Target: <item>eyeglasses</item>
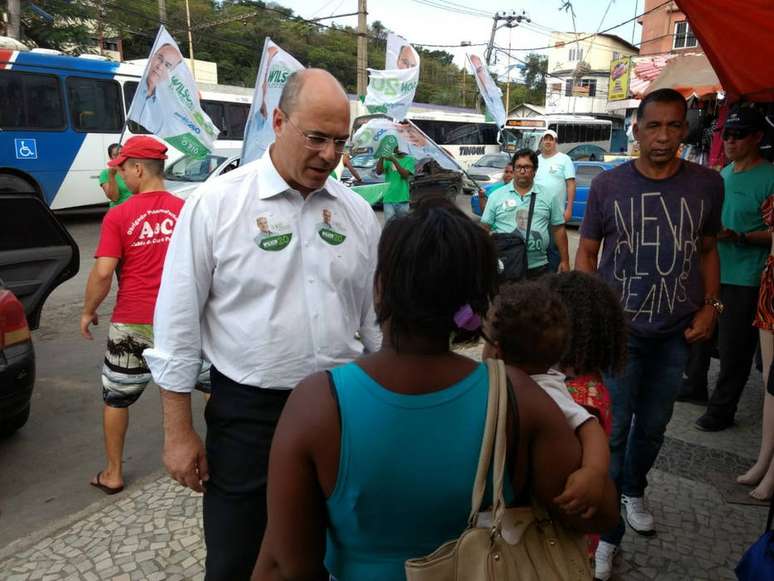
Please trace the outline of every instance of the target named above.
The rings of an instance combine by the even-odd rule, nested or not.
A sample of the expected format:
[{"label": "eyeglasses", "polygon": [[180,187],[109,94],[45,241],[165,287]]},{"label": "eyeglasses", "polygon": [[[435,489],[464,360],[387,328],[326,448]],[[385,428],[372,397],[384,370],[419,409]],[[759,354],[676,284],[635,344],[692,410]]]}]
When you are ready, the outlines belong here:
[{"label": "eyeglasses", "polygon": [[515,172],[525,173],[533,170],[534,169],[534,165],[515,165],[513,169],[514,169]]},{"label": "eyeglasses", "polygon": [[724,140],[728,140],[732,138],[736,140],[744,139],[751,135],[751,132],[739,129],[727,129],[723,131],[722,138]]},{"label": "eyeglasses", "polygon": [[310,132],[305,132],[296,125],[284,111],[281,111],[290,125],[304,137],[305,145],[306,148],[314,151],[321,151],[326,148],[329,142],[333,142],[334,151],[339,154],[343,153],[349,140],[347,139],[338,139],[331,137]]}]

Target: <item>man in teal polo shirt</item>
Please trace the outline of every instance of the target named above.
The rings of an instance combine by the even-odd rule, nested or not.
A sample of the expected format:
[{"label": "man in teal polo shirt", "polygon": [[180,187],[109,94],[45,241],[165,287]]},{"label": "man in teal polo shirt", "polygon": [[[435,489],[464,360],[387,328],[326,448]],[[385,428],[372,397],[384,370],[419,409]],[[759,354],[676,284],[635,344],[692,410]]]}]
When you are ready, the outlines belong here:
[{"label": "man in teal polo shirt", "polygon": [[[748,380],[758,341],[758,331],[752,324],[756,314],[761,274],[769,254],[771,235],[764,223],[761,208],[769,196],[774,195],[774,167],[761,155],[760,145],[763,138],[764,119],[752,108],[738,108],[728,115],[722,134],[726,157],[733,162],[721,170],[725,191],[721,217],[723,228],[717,237],[721,279],[720,300],[725,307],[718,320],[717,340],[720,359],[720,372],[705,414],[696,420],[696,428],[705,431],[719,431],[732,426],[739,399]],[[710,342],[694,344],[688,364],[686,380],[679,398],[684,401],[707,402],[707,376],[712,348]]]},{"label": "man in teal polo shirt", "polygon": [[383,200],[384,214],[385,223],[394,217],[398,217],[408,214],[410,198],[410,178],[415,173],[416,162],[415,158],[399,150],[396,145],[393,154],[389,156],[379,158],[376,168],[376,174],[385,174],[385,181],[387,185]]},{"label": "man in teal polo shirt", "polygon": [[[535,182],[545,194],[559,197],[564,214],[565,223],[571,219],[576,190],[575,169],[571,158],[558,150],[558,136],[555,131],[549,129],[543,135],[540,143],[541,153],[538,158],[539,165],[535,178]],[[550,244],[547,250],[549,270],[554,273],[557,269],[560,261],[560,256],[558,250],[554,244]]]},{"label": "man in teal polo shirt", "polygon": [[[132,194],[131,190],[127,187],[123,179],[114,168],[104,168],[99,175],[99,184],[109,201],[109,207],[118,206],[129,198]],[[110,160],[116,159],[120,151],[120,144],[114,143],[108,147],[108,155]]]},{"label": "man in teal polo shirt", "polygon": [[528,279],[534,279],[548,272],[548,260],[546,252],[549,242],[553,238],[559,250],[560,258],[559,272],[564,272],[570,269],[569,263],[568,242],[564,218],[564,209],[558,196],[547,194],[539,187],[535,185],[534,180],[538,165],[538,155],[530,149],[520,149],[514,155],[513,162],[514,180],[511,184],[501,187],[490,195],[481,219],[482,226],[494,233],[510,233],[517,229],[526,230],[531,197],[536,195],[528,242]]}]

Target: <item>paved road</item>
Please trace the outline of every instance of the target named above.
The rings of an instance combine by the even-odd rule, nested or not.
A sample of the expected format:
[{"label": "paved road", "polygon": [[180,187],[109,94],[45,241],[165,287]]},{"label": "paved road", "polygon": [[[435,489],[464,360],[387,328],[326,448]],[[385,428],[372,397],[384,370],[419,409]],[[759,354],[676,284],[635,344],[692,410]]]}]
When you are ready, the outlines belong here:
[{"label": "paved road", "polygon": [[[98,311],[102,323],[95,329],[93,342],[82,339],[78,330],[79,316],[86,282],[98,241],[100,224],[105,209],[59,215],[79,246],[81,263],[78,275],[57,288],[48,299],[43,310],[40,328],[33,333],[37,359],[37,380],[33,397],[31,418],[26,426],[11,438],[0,441],[0,547],[55,520],[80,510],[101,497],[102,493],[87,485],[90,478],[103,467],[104,458],[101,422],[101,388],[99,376],[109,320],[115,298],[113,292]],[[130,410],[130,424],[124,458],[127,486],[161,468],[160,455],[162,440],[158,389],[152,386]],[[197,430],[204,435],[203,400],[196,394],[193,399]],[[469,198],[459,197],[459,206],[469,213]]]},{"label": "paved road", "polygon": [[[37,362],[37,379],[33,396],[31,417],[27,425],[11,438],[0,441],[0,547],[55,520],[80,510],[104,495],[88,484],[89,479],[103,467],[104,458],[101,419],[102,410],[100,372],[110,314],[114,303],[114,292],[98,311],[102,322],[95,330],[95,340],[90,342],[81,338],[78,327],[84,289],[98,239],[103,210],[64,216],[62,220],[79,245],[81,257],[80,274],[56,289],[49,298],[43,310],[40,328],[33,333]],[[161,467],[160,401],[157,389],[151,387],[131,409],[129,430],[124,457],[127,485],[156,471]],[[197,429],[203,434],[202,398],[193,396]]]}]

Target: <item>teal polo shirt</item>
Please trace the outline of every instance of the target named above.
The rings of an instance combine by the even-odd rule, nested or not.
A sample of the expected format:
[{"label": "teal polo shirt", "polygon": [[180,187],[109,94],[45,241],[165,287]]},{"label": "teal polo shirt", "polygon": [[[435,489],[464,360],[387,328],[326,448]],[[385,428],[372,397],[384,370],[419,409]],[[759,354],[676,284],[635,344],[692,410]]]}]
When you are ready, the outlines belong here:
[{"label": "teal polo shirt", "polygon": [[528,237],[528,268],[533,269],[546,265],[548,261],[546,252],[551,238],[551,227],[564,225],[564,211],[560,197],[544,192],[537,184],[523,197],[515,191],[513,182],[496,190],[489,197],[481,221],[489,226],[494,233],[511,233],[518,228],[523,235],[527,226],[530,202],[532,195],[536,197],[530,233]]},{"label": "teal polo shirt", "polygon": [[[721,218],[723,227],[738,232],[748,233],[767,229],[762,216],[761,207],[768,197],[774,194],[774,167],[767,161],[745,171],[733,172],[734,162],[721,170],[725,192]],[[739,245],[727,240],[720,240],[717,245],[720,259],[722,284],[755,287],[759,286],[763,269],[770,251],[769,247],[748,245]]]}]

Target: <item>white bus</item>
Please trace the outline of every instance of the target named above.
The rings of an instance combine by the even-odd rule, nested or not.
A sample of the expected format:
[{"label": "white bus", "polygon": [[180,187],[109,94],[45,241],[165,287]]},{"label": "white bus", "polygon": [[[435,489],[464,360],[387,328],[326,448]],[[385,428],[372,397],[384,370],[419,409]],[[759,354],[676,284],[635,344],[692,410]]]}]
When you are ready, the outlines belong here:
[{"label": "white bus", "polygon": [[524,118],[509,118],[501,132],[502,150],[513,154],[517,149],[526,148],[539,150],[539,142],[546,130],[555,130],[558,135],[558,150],[565,153],[580,145],[589,145],[601,148],[605,152],[609,152],[611,145],[612,124],[610,120],[597,119],[589,116],[567,115],[548,115]]},{"label": "white bus", "polygon": [[[142,68],[136,65],[87,56],[73,57],[42,50],[24,51],[0,50],[0,192],[29,191],[38,195],[54,210],[107,203],[98,181],[99,172],[106,167],[108,145],[118,141],[125,123],[126,115],[143,72]],[[199,84],[203,107],[222,132],[215,148],[240,148],[253,90],[245,88]],[[147,132],[135,123],[129,123],[124,138]],[[171,147],[168,153],[172,162],[183,155]]]},{"label": "white bus", "polygon": [[[407,117],[412,122],[438,145],[452,155],[464,170],[485,154],[500,152],[500,145],[498,141],[498,129],[495,123],[485,121],[484,115],[455,108],[420,104],[414,103],[410,109]],[[382,114],[360,116],[354,120],[352,131],[353,135],[362,124],[375,117],[384,117]]]}]

